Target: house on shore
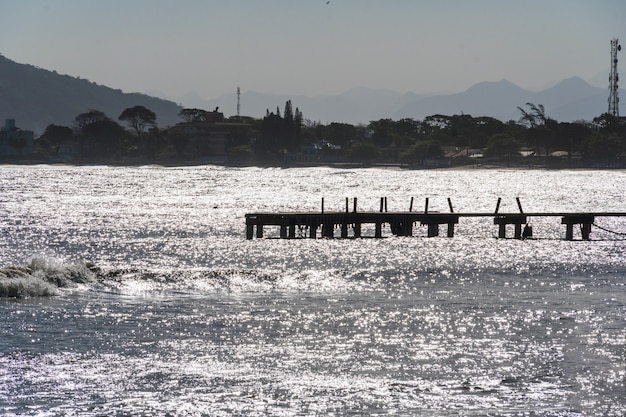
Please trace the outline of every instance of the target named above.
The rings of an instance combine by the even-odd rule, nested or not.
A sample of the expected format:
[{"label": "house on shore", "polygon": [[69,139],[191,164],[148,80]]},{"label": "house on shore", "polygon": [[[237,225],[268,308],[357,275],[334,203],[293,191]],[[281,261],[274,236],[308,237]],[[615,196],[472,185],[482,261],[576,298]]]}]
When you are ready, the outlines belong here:
[{"label": "house on shore", "polygon": [[316,143],[304,145],[294,152],[288,152],[285,156],[285,161],[289,163],[300,164],[309,164],[332,163],[342,162],[344,158],[341,146],[333,144],[328,141],[320,141]]},{"label": "house on shore", "polygon": [[16,125],[15,119],[5,119],[5,125],[0,130],[0,159],[20,159],[26,156],[32,155],[34,152],[34,134],[32,131],[20,129]]},{"label": "house on shore", "polygon": [[211,112],[206,112],[201,120],[195,120],[178,123],[169,129],[168,134],[176,145],[178,156],[186,160],[223,162],[228,159],[228,149],[245,142],[250,132],[250,124],[234,121],[226,121],[223,114],[217,109]]}]

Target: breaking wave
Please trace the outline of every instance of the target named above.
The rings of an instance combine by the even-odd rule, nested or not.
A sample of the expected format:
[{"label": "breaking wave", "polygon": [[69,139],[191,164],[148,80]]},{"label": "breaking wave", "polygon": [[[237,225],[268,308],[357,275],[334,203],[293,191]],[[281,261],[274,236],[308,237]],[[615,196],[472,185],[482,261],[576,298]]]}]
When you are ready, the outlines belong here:
[{"label": "breaking wave", "polygon": [[91,262],[67,264],[42,257],[33,257],[23,266],[9,266],[0,268],[0,297],[20,298],[56,295],[59,288],[73,288],[81,284],[94,283],[97,279],[97,269]]},{"label": "breaking wave", "polygon": [[254,292],[259,294],[277,291],[281,292],[298,291],[321,291],[328,292],[347,290],[346,271],[301,271],[229,269],[224,268],[212,269],[195,269],[153,270],[138,268],[100,268],[89,262],[65,263],[41,257],[33,257],[24,265],[0,267],[0,298],[12,298],[45,297],[59,295],[59,290],[77,288],[83,284],[84,288],[127,295],[139,295],[153,293],[201,294],[238,293]]},{"label": "breaking wave", "polygon": [[351,284],[347,272],[338,270],[319,271],[309,270],[264,270],[229,268],[202,269],[150,270],[127,268],[101,271],[97,274],[101,284],[109,290],[123,294],[132,295],[139,295],[149,293],[171,293],[195,295],[200,294],[216,294],[227,293],[231,294],[244,293],[265,294],[275,292],[327,292],[347,291]]},{"label": "breaking wave", "polygon": [[67,263],[42,257],[32,257],[25,265],[0,267],[0,298],[45,297],[59,295],[63,290],[79,288],[83,290],[133,296],[169,295],[184,296],[210,296],[222,294],[286,294],[295,292],[302,293],[328,294],[369,292],[406,293],[422,292],[429,294],[444,287],[463,285],[469,292],[471,287],[478,291],[485,285],[491,285],[495,282],[526,288],[530,292],[547,286],[566,287],[586,281],[586,277],[593,276],[599,277],[626,274],[626,265],[590,265],[583,263],[576,265],[557,262],[540,266],[531,264],[511,265],[507,267],[493,265],[470,268],[450,268],[445,265],[400,265],[375,268],[361,268],[349,267],[325,269],[288,267],[268,268],[158,268],[132,267],[99,267],[90,262]]}]

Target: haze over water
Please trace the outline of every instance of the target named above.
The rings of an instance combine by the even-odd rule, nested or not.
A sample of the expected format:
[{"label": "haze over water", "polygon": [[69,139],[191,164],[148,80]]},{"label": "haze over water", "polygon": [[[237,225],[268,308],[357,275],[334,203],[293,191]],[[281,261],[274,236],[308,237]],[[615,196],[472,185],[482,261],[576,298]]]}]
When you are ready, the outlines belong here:
[{"label": "haze over water", "polygon": [[418,211],[428,196],[431,210],[447,211],[450,197],[456,212],[491,212],[501,196],[500,212],[517,212],[516,196],[526,212],[625,211],[626,174],[622,171],[578,171],[510,170],[421,171],[315,168],[281,169],[202,167],[109,167],[1,166],[0,171],[0,387],[0,414],[12,416],[174,415],[178,416],[229,415],[622,416],[626,410],[624,345],[626,340],[626,235],[626,218],[597,218],[589,241],[563,241],[565,231],[558,217],[532,219],[535,240],[496,239],[497,229],[492,219],[461,219],[454,238],[426,238],[426,227],[416,225],[413,237],[374,239],[245,239],[245,213],[267,211],[318,211],[323,196],[326,210],[345,210],[345,197],[358,197],[358,210],[377,211],[380,197],[388,197],[389,211],[407,211],[412,196]]}]

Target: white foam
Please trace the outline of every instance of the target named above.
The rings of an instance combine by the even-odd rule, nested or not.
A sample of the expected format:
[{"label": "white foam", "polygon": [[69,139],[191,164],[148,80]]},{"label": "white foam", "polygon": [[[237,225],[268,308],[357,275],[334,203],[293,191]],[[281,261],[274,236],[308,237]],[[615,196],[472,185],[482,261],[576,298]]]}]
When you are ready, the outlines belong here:
[{"label": "white foam", "polygon": [[58,288],[70,288],[82,284],[95,282],[96,278],[93,265],[89,263],[76,263],[68,264],[42,257],[32,257],[25,266],[11,266],[0,268],[0,297],[14,297],[18,298],[27,297],[49,296],[57,294]]}]

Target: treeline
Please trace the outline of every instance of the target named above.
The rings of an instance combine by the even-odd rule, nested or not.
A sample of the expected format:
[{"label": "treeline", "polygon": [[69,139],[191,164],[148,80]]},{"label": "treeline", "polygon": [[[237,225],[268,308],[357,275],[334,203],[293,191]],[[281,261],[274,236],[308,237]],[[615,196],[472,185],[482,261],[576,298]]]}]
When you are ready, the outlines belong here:
[{"label": "treeline", "polygon": [[[353,162],[382,162],[421,165],[446,158],[448,154],[455,155],[454,149],[481,152],[484,160],[508,163],[531,163],[564,166],[581,166],[598,165],[611,166],[626,163],[626,119],[605,113],[590,121],[558,122],[548,116],[541,104],[526,103],[525,107],[518,107],[520,120],[504,122],[491,117],[473,117],[469,115],[431,115],[420,121],[408,118],[399,120],[381,119],[365,125],[354,125],[342,123],[325,124],[305,122],[297,143],[318,143],[325,140],[341,147],[345,160]],[[459,152],[446,163],[459,165],[476,162],[468,159],[469,153]]]},{"label": "treeline", "polygon": [[266,115],[263,119],[260,126],[260,131],[261,135],[254,141],[253,146],[254,155],[259,159],[264,160],[274,160],[278,158],[286,152],[297,152],[303,144],[303,137],[302,133],[304,120],[302,112],[296,107],[295,112],[292,107],[292,103],[289,99],[285,104],[284,112],[282,117],[278,106],[275,113],[266,109]]},{"label": "treeline", "polygon": [[155,142],[161,137],[160,132],[156,125],[156,114],[142,105],[125,109],[118,117],[118,120],[126,122],[131,131],[126,129],[100,110],[89,110],[76,116],[72,127],[52,124],[47,126],[44,132],[37,140],[36,151],[40,156],[49,157],[58,156],[63,148],[69,148],[68,152],[82,160],[102,160],[109,161],[144,154],[150,154]]},{"label": "treeline", "polygon": [[[233,125],[224,147],[224,162],[271,163],[285,163],[290,155],[298,155],[305,146],[323,143],[334,145],[336,160],[361,163],[403,163],[417,166],[444,160],[447,165],[473,163],[476,159],[470,159],[470,150],[480,152],[484,160],[504,162],[509,164],[528,163],[530,154],[534,163],[562,166],[591,165],[613,166],[624,163],[626,151],[626,120],[605,113],[590,121],[558,122],[547,115],[543,106],[529,103],[519,108],[520,120],[504,122],[490,117],[473,117],[469,115],[431,115],[420,121],[408,118],[399,120],[383,119],[357,125],[342,123],[323,124],[304,119],[302,112],[288,100],[283,111],[267,112],[263,119],[230,117],[224,121]],[[144,107],[136,106],[125,110],[117,119],[127,124],[127,129],[100,111],[90,110],[77,116],[72,127],[49,125],[36,143],[41,157],[58,155],[63,146],[76,146],[75,154],[84,160],[112,160],[135,159],[149,162],[174,161],[190,158],[182,152],[189,139],[166,128],[157,128],[155,113]],[[208,123],[205,110],[185,109],[178,114],[184,122]],[[455,154],[454,149],[468,151]]]}]

